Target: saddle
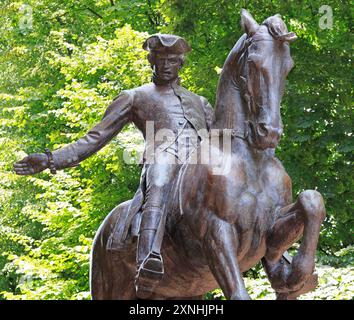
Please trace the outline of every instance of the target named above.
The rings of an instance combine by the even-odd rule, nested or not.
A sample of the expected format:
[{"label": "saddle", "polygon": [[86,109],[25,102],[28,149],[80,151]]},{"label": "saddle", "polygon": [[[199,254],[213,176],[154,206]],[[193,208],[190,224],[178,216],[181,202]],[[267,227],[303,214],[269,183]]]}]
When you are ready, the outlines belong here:
[{"label": "saddle", "polygon": [[[142,214],[142,209],[145,197],[145,189],[146,169],[143,169],[140,185],[132,200],[126,202],[123,208],[120,205],[113,209],[109,215],[115,221],[110,233],[106,248],[109,251],[123,251],[128,249],[130,244],[131,244],[137,240],[139,233]],[[176,199],[168,209],[169,211],[178,212],[180,213],[176,220],[179,220],[183,214],[181,202],[181,182],[183,181],[186,165],[182,165],[176,178],[173,182],[170,192],[169,199]],[[155,243],[162,243],[164,232],[165,222],[167,218],[167,213],[165,209],[162,218],[163,223],[160,223],[155,239]],[[173,224],[178,223],[175,220]]]}]

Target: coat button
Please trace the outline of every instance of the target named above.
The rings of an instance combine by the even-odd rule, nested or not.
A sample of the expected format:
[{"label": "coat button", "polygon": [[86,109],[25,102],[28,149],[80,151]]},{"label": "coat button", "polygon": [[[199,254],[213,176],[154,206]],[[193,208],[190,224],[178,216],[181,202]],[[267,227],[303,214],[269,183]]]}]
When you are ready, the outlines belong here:
[{"label": "coat button", "polygon": [[179,126],[180,125],[182,125],[186,122],[182,120],[178,121]]}]

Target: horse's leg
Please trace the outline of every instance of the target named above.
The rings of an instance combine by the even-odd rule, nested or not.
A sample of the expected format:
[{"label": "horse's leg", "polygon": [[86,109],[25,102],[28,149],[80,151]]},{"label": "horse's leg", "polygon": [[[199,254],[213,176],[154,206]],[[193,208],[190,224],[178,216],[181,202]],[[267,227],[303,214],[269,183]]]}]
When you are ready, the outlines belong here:
[{"label": "horse's leg", "polygon": [[106,299],[107,294],[106,294],[104,278],[104,269],[102,263],[103,259],[103,254],[102,249],[103,249],[100,245],[99,241],[96,237],[94,241],[94,246],[91,254],[90,273],[91,296],[93,300],[101,300]]},{"label": "horse's leg", "polygon": [[273,288],[276,292],[276,296],[277,300],[295,300],[301,295],[313,291],[317,287],[318,283],[318,276],[314,273],[308,277],[303,286],[299,289],[295,291],[290,291],[286,286],[286,277],[289,273],[291,269],[291,260],[282,257],[278,262],[272,263],[268,261],[264,258],[262,260],[262,264],[267,274],[271,284]]},{"label": "horse's leg", "polygon": [[[293,204],[284,208],[283,213],[276,221],[267,240],[267,251],[263,263],[273,287],[278,293],[291,292],[293,297],[300,294],[304,293],[302,288],[314,271],[315,256],[321,225],[325,216],[325,209],[323,200],[321,194],[313,190],[308,190],[301,193],[297,201]],[[301,237],[303,234],[303,239],[298,251],[289,266],[282,255],[291,245]]]},{"label": "horse's leg", "polygon": [[213,217],[208,227],[208,231],[206,233],[203,244],[203,249],[210,268],[214,276],[219,284],[227,299],[238,300],[249,300],[250,298],[246,290],[244,282],[238,265],[237,256],[237,248],[238,240],[234,226],[220,219]]},{"label": "horse's leg", "polygon": [[[113,270],[114,268],[114,275],[109,278],[112,283],[111,298],[109,299],[116,300],[137,300],[138,298],[136,294],[135,286],[134,281],[135,269],[136,268],[132,269],[123,262],[115,261],[113,262],[118,262],[118,265],[114,265]],[[127,258],[125,257],[123,260]]]},{"label": "horse's leg", "polygon": [[91,296],[93,300],[102,300],[111,299],[111,282],[107,279],[107,275],[111,274],[109,259],[111,258],[109,254],[107,255],[106,245],[109,234],[113,224],[114,224],[114,210],[112,210],[110,214],[104,220],[96,233],[93,243],[91,254],[90,265],[90,278]]},{"label": "horse's leg", "polygon": [[135,261],[135,257],[127,257],[118,253],[114,253],[107,249],[107,244],[119,217],[123,214],[123,211],[129,209],[130,201],[127,201],[114,208],[107,216],[96,233],[93,243],[90,262],[90,279],[91,295],[92,299],[97,300],[126,299],[136,299],[135,289],[133,281],[134,279],[134,272],[129,279],[129,269],[126,264],[130,261]]}]

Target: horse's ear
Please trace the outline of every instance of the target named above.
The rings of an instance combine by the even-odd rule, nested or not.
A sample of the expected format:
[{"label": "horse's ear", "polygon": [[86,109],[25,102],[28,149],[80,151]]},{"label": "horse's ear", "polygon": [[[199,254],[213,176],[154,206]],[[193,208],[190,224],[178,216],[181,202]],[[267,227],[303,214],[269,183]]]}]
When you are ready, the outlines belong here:
[{"label": "horse's ear", "polygon": [[248,11],[244,9],[241,9],[241,24],[242,28],[247,35],[251,36],[254,34],[255,34],[259,27],[259,24],[256,22]]}]

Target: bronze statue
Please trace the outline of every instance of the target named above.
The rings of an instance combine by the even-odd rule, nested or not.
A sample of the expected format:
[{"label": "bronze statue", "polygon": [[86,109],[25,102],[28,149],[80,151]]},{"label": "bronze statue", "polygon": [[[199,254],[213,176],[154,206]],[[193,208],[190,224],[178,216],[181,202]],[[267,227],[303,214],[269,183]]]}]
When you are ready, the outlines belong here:
[{"label": "bronze statue", "polygon": [[[183,136],[187,129],[197,133],[195,143],[185,143],[178,139],[168,144],[146,145],[144,166],[140,186],[134,198],[117,206],[107,217],[96,234],[92,251],[90,280],[93,299],[175,299],[200,298],[209,291],[220,286],[227,299],[249,299],[241,274],[261,261],[279,299],[295,299],[300,295],[314,289],[317,284],[317,276],[314,272],[315,253],[321,224],[325,216],[325,209],[322,197],[317,191],[308,190],[301,193],[296,202],[292,201],[291,179],[273,153],[282,133],[280,106],[286,77],[293,65],[289,45],[297,36],[289,31],[279,15],[272,16],[259,25],[246,10],[242,10],[241,21],[245,33],[234,46],[226,60],[219,80],[214,118],[211,124],[211,108],[205,99],[193,94],[178,85],[177,71],[183,61],[174,54],[182,54],[190,49],[183,39],[170,35],[157,35],[148,39],[144,46],[149,52],[149,59],[154,71],[154,83],[124,92],[109,107],[102,121],[83,138],[68,146],[50,153],[31,155],[14,165],[17,174],[33,174],[49,167],[53,171],[75,165],[102,147],[129,121],[133,121],[142,132],[146,133],[147,120],[154,120],[158,128],[178,129],[177,137]],[[206,147],[210,156],[222,154],[221,173],[215,175],[213,159],[203,163],[200,150]],[[285,251],[303,235],[303,239],[295,258],[291,258]],[[150,163],[147,159],[151,155],[162,154],[162,162]],[[181,160],[176,152],[176,147],[181,146],[187,156]],[[178,160],[174,165],[164,160],[171,157]],[[196,162],[191,161],[191,154],[198,156]],[[223,150],[229,140],[231,149]],[[200,134],[210,129],[210,135]],[[215,136],[219,144],[213,143]]]}]

